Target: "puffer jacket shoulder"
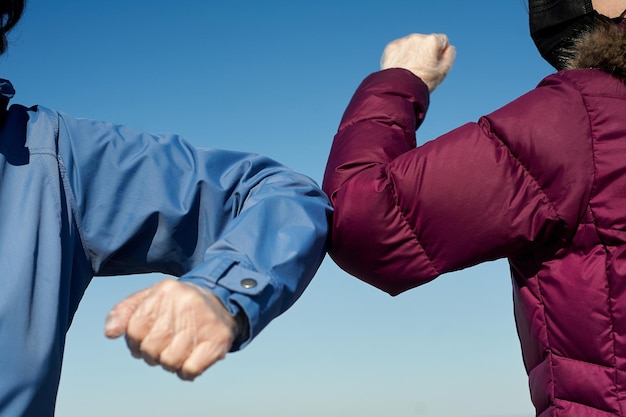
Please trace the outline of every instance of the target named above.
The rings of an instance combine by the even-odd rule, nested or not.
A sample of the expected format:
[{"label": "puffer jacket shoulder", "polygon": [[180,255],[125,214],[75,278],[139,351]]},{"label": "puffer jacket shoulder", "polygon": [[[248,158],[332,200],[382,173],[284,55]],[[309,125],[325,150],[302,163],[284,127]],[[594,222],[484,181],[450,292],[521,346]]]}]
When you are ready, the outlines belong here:
[{"label": "puffer jacket shoulder", "polygon": [[589,117],[580,90],[569,80],[559,75],[547,79],[536,89],[475,123],[469,123],[419,147],[415,148],[415,130],[422,123],[428,104],[428,89],[418,78],[406,70],[392,69],[373,74],[360,85],[346,111],[334,140],[326,170],[323,187],[335,206],[329,253],[341,268],[393,295],[429,281],[443,273],[460,269],[485,261],[510,256],[571,238],[584,211],[593,176]]}]

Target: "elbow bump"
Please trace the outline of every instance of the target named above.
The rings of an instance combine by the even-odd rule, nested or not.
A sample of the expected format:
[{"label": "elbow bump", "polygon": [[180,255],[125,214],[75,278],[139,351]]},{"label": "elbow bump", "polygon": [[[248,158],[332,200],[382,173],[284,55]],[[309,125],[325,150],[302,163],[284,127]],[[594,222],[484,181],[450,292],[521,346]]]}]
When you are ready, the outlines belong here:
[{"label": "elbow bump", "polygon": [[404,291],[429,281],[437,275],[407,222],[400,211],[387,187],[366,190],[358,186],[343,188],[332,197],[335,208],[329,245],[329,254],[339,267],[348,273],[392,295],[396,295]]},{"label": "elbow bump", "polygon": [[386,228],[385,210],[378,205],[355,201],[342,201],[342,199],[334,199],[335,209],[333,214],[332,229],[330,236],[328,250],[331,257],[339,267],[348,273],[380,289],[393,295],[398,293],[394,285],[388,286],[384,263],[390,249],[388,235]]}]

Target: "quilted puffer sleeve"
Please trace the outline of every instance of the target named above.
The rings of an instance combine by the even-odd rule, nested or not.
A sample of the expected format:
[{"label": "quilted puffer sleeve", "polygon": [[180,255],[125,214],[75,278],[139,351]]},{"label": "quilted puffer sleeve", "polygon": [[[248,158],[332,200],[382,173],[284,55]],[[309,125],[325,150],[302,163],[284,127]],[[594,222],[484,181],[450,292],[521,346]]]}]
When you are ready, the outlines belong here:
[{"label": "quilted puffer sleeve", "polygon": [[[469,123],[416,149],[414,132],[423,119],[428,103],[428,90],[421,81],[405,70],[393,69],[371,75],[361,84],[348,107],[334,141],[326,170],[323,187],[335,207],[329,253],[339,266],[351,274],[393,295],[427,282],[443,273],[464,268],[485,261],[514,255],[567,236],[582,215],[584,196],[593,175],[589,163],[580,156],[589,154],[589,124],[579,92],[560,85],[538,89],[475,123]],[[562,112],[563,99],[572,107],[569,112]]]}]

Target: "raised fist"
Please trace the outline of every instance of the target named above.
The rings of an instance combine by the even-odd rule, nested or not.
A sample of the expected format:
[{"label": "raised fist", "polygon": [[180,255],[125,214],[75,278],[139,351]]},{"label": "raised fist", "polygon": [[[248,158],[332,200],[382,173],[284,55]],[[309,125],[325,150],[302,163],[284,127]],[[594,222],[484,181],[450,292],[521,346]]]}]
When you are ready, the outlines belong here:
[{"label": "raised fist", "polygon": [[410,71],[424,81],[431,92],[441,83],[451,69],[456,53],[455,48],[450,44],[446,35],[442,34],[412,34],[407,36],[393,41],[388,44],[384,50],[381,60],[381,69],[396,68],[403,68]]}]

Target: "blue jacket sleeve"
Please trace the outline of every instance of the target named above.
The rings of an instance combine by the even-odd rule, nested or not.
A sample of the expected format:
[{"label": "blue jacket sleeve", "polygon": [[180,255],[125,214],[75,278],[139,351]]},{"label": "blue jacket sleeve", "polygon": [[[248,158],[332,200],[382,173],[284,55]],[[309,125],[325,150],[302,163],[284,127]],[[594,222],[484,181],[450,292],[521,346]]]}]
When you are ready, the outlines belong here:
[{"label": "blue jacket sleeve", "polygon": [[59,153],[62,176],[69,201],[75,216],[84,250],[91,263],[94,275],[121,275],[137,273],[161,272],[204,287],[215,293],[233,315],[243,312],[248,320],[248,334],[237,341],[231,350],[237,350],[249,342],[274,318],[291,306],[309,283],[324,257],[328,218],[331,209],[326,197],[312,180],[294,172],[263,156],[220,150],[198,150],[176,135],[152,135],[125,127],[97,121],[73,118],[59,114]]}]

